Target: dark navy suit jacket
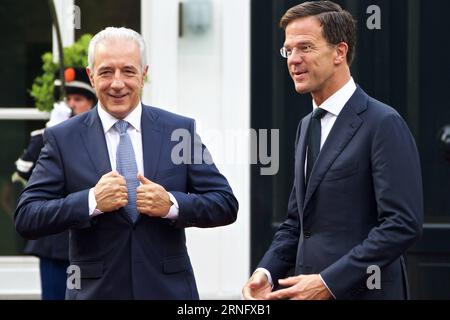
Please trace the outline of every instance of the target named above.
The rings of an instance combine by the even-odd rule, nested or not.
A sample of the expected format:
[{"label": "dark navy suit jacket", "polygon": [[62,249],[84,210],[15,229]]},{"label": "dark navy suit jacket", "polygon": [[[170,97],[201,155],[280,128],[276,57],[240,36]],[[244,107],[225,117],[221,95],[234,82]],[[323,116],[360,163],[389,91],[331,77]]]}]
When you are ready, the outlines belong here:
[{"label": "dark navy suit jacket", "polygon": [[[278,279],[284,278],[289,270],[295,267],[295,274],[319,274],[337,299],[404,299],[407,294],[407,283],[402,255],[421,235],[423,218],[423,203],[420,161],[414,140],[406,124],[394,109],[370,97],[359,86],[339,115],[322,148],[311,174],[309,184],[305,186],[304,170],[306,147],[306,133],[311,114],[302,119],[298,127],[295,162],[295,178],[288,206],[288,216],[275,235],[271,246],[258,266],[269,269],[276,285]],[[366,281],[373,273],[371,265],[380,267],[381,289],[369,290]]]},{"label": "dark navy suit jacket", "polygon": [[176,197],[179,207],[179,216],[175,223],[167,219],[140,215],[134,225],[123,209],[93,217],[89,217],[88,198],[89,189],[95,186],[101,176],[111,171],[111,167],[102,126],[96,107],[89,112],[79,115],[45,131],[45,145],[27,186],[21,194],[15,217],[16,229],[23,237],[32,238],[58,233],[70,228],[70,262],[81,269],[81,288],[68,290],[65,296],[69,299],[199,299],[192,268],[185,243],[184,227],[212,227],[226,225],[236,221],[238,204],[226,179],[219,172],[214,164],[194,164],[193,153],[188,157],[192,162],[176,165],[171,159],[172,149],[181,142],[171,140],[173,130],[184,129],[191,134],[192,142],[185,144],[194,148],[194,140],[205,153],[208,153],[203,145],[193,138],[195,134],[195,124],[193,120],[152,107],[143,106],[141,122],[144,169],[145,177],[161,185]]},{"label": "dark navy suit jacket", "polygon": [[[68,261],[69,257],[69,231],[63,231],[65,232],[27,241],[26,245],[23,253],[35,255],[41,258],[61,260]],[[40,152],[44,145],[43,137],[44,129],[43,129],[32,132],[29,144],[19,159],[25,161],[33,163],[33,166],[26,171],[20,170],[18,166],[15,171],[24,181],[28,181],[39,157]]]}]

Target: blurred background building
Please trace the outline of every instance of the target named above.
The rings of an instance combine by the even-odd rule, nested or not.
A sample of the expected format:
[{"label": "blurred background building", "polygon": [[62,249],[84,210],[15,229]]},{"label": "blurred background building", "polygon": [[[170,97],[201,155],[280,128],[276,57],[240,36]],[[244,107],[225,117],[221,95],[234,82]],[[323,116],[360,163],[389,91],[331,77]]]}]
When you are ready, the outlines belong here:
[{"label": "blurred background building", "polygon": [[[197,119],[199,132],[221,170],[228,179],[240,203],[237,223],[217,229],[188,229],[188,244],[201,298],[208,299],[239,299],[242,286],[269,245],[276,227],[284,218],[293,177],[294,141],[298,121],[311,110],[311,97],[296,95],[284,61],[277,52],[284,42],[284,34],[277,24],[285,10],[302,1],[278,0],[55,0],[64,46],[69,45],[86,33],[94,34],[107,26],[125,26],[142,33],[148,45],[149,77],[143,92],[143,102]],[[337,2],[358,18],[358,40],[356,58],[352,66],[353,77],[370,95],[393,106],[406,120],[415,138],[421,154],[425,203],[424,237],[407,255],[412,298],[450,298],[450,165],[445,161],[439,136],[441,128],[450,122],[450,109],[446,95],[450,84],[450,64],[446,20],[450,7],[450,2],[443,0],[343,0]],[[0,38],[3,44],[0,57],[0,298],[39,298],[39,279],[36,259],[21,255],[24,242],[14,231],[13,218],[18,192],[10,182],[15,161],[27,145],[30,132],[43,127],[48,115],[37,111],[28,92],[34,79],[41,71],[41,54],[57,48],[47,0],[2,0],[0,7]],[[276,175],[261,175],[262,161],[253,161],[249,129],[279,129],[279,169]],[[380,29],[369,29],[366,22],[373,13],[366,11],[373,4],[380,9]]]}]

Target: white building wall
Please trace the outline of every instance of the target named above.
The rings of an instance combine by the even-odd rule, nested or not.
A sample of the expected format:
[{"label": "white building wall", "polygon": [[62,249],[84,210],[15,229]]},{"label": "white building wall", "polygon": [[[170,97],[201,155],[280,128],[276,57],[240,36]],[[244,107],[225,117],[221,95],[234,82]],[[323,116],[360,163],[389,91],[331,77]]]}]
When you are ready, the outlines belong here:
[{"label": "white building wall", "polygon": [[[62,47],[70,46],[74,41],[74,35],[75,37],[74,28],[74,0],[54,0],[55,9],[58,17],[58,22],[60,30],[62,43]],[[59,54],[57,42],[56,30],[53,26],[53,33],[52,37],[53,47],[53,57],[56,62],[59,58]]]},{"label": "white building wall", "polygon": [[29,299],[40,299],[41,295],[41,290],[39,272],[39,259],[34,257],[20,256],[0,256],[0,300],[5,300],[18,299],[22,300]]},{"label": "white building wall", "polygon": [[141,4],[142,8],[142,32],[149,47],[149,59],[150,75],[143,94],[143,101],[196,119],[198,131],[204,142],[210,150],[219,169],[227,178],[239,202],[240,207],[237,222],[229,226],[210,229],[187,229],[188,249],[192,260],[201,299],[240,299],[241,288],[249,276],[250,252],[250,164],[248,130],[250,126],[250,0],[212,0],[211,25],[204,34],[195,34],[183,28],[183,37],[178,37],[178,0],[143,0]]}]

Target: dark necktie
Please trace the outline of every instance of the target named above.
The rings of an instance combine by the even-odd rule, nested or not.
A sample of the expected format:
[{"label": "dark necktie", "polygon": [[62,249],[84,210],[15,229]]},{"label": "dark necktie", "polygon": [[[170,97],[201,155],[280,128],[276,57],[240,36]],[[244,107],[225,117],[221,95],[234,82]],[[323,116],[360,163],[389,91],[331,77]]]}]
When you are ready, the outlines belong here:
[{"label": "dark necktie", "polygon": [[116,130],[119,132],[120,138],[116,154],[116,161],[117,171],[125,178],[128,191],[128,204],[124,208],[133,222],[137,221],[138,214],[136,206],[136,188],[140,185],[137,176],[138,170],[134,151],[131,140],[127,132],[129,124],[126,120],[118,120],[115,125]]},{"label": "dark necktie", "polygon": [[308,142],[307,159],[307,163],[305,184],[307,185],[309,180],[312,169],[318,157],[320,151],[321,133],[321,118],[328,112],[321,108],[316,108],[313,113],[310,122],[308,130]]}]

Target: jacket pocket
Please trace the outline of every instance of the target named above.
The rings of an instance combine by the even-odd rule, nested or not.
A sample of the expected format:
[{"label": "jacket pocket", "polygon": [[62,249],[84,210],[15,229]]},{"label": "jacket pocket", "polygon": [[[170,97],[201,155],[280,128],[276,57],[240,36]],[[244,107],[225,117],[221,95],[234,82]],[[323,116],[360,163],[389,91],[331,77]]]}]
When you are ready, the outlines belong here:
[{"label": "jacket pocket", "polygon": [[189,269],[190,267],[190,262],[189,258],[187,254],[183,254],[185,255],[182,255],[170,257],[165,258],[163,262],[163,269],[164,273],[168,274],[181,272]]},{"label": "jacket pocket", "polygon": [[72,265],[78,266],[80,269],[80,277],[83,279],[94,279],[102,277],[103,273],[103,262],[73,262]]},{"label": "jacket pocket", "polygon": [[358,163],[351,163],[349,164],[345,164],[336,168],[332,167],[330,169],[326,174],[324,178],[324,181],[331,181],[346,178],[355,174],[358,170]]}]

